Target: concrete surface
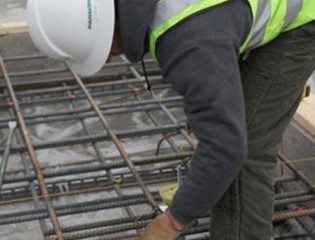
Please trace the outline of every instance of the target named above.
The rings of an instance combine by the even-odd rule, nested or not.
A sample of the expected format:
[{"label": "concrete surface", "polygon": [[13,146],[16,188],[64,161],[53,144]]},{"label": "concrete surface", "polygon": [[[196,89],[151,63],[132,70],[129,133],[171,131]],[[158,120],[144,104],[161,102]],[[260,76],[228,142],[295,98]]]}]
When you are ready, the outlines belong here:
[{"label": "concrete surface", "polygon": [[9,22],[24,21],[26,20],[25,11],[26,4],[26,0],[1,0],[0,3],[0,23]]}]

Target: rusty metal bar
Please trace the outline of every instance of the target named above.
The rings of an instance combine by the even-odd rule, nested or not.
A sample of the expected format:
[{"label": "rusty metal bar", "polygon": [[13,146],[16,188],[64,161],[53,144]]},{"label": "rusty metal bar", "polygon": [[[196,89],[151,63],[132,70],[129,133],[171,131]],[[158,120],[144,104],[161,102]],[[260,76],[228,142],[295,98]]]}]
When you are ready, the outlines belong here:
[{"label": "rusty metal bar", "polygon": [[275,222],[276,222],[292,218],[297,218],[306,216],[310,216],[315,214],[315,208],[299,208],[294,211],[283,212],[277,213],[273,216],[272,221]]},{"label": "rusty metal bar", "polygon": [[0,58],[0,64],[4,78],[8,88],[9,94],[12,100],[19,125],[23,133],[23,138],[29,154],[29,156],[36,173],[37,179],[41,188],[42,193],[45,201],[47,205],[47,210],[49,214],[52,223],[55,229],[57,237],[61,240],[63,240],[63,234],[60,229],[60,225],[55,211],[53,205],[50,200],[48,196],[48,191],[45,182],[44,177],[40,168],[39,162],[38,162],[35,151],[32,145],[31,139],[30,139],[28,130],[27,128],[17,100],[15,94],[13,86],[12,86],[8,72],[7,72],[5,64],[1,55]]},{"label": "rusty metal bar", "polygon": [[[110,169],[106,168],[105,171],[108,177],[108,182],[109,180],[112,184],[113,183],[115,191],[118,195],[120,197],[124,196],[119,186],[115,181],[115,179]],[[103,165],[105,165],[107,161],[105,159],[97,143],[93,142],[92,145],[95,152],[98,158],[99,162]],[[131,208],[127,206],[124,207],[124,208],[129,217],[133,217],[135,216]],[[91,134],[88,128],[83,120],[80,120],[80,122],[86,134],[90,135]],[[75,102],[71,102],[72,109],[75,110],[77,109],[77,105]],[[71,91],[67,91],[68,96],[72,96],[72,92]],[[65,82],[62,86],[67,87],[66,83]]]},{"label": "rusty metal bar", "polygon": [[108,121],[106,120],[98,106],[94,100],[91,96],[89,92],[86,88],[84,84],[78,74],[71,70],[70,70],[73,76],[76,80],[79,85],[86,96],[89,102],[98,116],[102,124],[110,136],[121,155],[131,171],[138,182],[140,187],[149,203],[155,210],[158,210],[158,205],[150,192],[147,187],[143,182],[129,156],[123,145],[119,139],[116,135],[110,128]]},{"label": "rusty metal bar", "polygon": [[[28,188],[30,188],[30,190],[33,202],[35,209],[39,209],[41,207],[40,198],[36,190],[35,178],[33,181],[28,181]],[[31,172],[31,166],[29,166],[28,162],[25,156],[26,155],[19,153],[21,154],[19,154],[22,160],[23,168],[24,166],[24,171],[22,171],[26,174],[30,174]],[[18,144],[23,141],[22,134],[23,136],[21,129],[18,129],[15,133],[16,139],[16,143],[18,143]],[[43,234],[47,229],[47,225],[45,221],[43,220],[39,220],[40,227]],[[10,108],[9,111],[10,115],[13,116],[14,116],[14,112],[12,108]]]},{"label": "rusty metal bar", "polygon": [[279,152],[278,157],[282,163],[286,165],[294,174],[295,175],[305,183],[312,192],[314,195],[315,193],[315,184],[313,183],[302,173],[293,167],[289,160],[281,153],[280,154]]},{"label": "rusty metal bar", "polygon": [[[197,143],[186,131],[182,129],[180,132],[184,137],[193,149],[196,149],[197,145]],[[144,89],[147,87],[143,80],[143,78],[135,68],[134,66],[130,65],[129,68],[130,70],[133,74],[139,81]],[[160,106],[162,110],[166,115],[173,123],[177,123],[177,122],[176,118],[172,115],[162,102],[160,100]],[[121,59],[127,64],[130,64],[129,60],[124,55],[120,55]],[[156,100],[159,100],[159,97],[151,90],[152,97]]]},{"label": "rusty metal bar", "polygon": [[[34,95],[38,94],[61,93],[68,91],[80,91],[80,90],[79,86],[75,85],[68,85],[64,87],[43,88],[28,90],[22,92],[18,92],[16,93],[17,97],[20,97]],[[85,84],[87,88],[92,90],[97,88],[106,87],[112,87],[129,84],[137,83],[139,81],[136,79],[128,79],[126,80],[122,80],[108,81],[93,83],[87,83]],[[159,82],[163,79],[159,76],[153,77],[153,75],[151,81],[154,82]],[[0,95],[0,99],[1,97],[4,98],[8,96],[4,95]]]},{"label": "rusty metal bar", "polygon": [[[75,162],[71,161],[67,162],[67,156],[57,163],[52,162],[40,168],[44,178],[50,201],[64,198],[68,204],[54,206],[57,216],[69,215],[74,218],[77,213],[83,214],[106,209],[110,207],[117,208],[124,214],[115,219],[117,224],[111,225],[106,218],[92,219],[88,216],[85,222],[79,224],[74,221],[65,227],[60,227],[64,240],[95,238],[107,240],[130,239],[138,236],[138,231],[155,215],[154,211],[139,213],[139,208],[145,207],[149,201],[133,172],[126,162],[131,162],[145,187],[151,190],[176,180],[176,165],[191,157],[192,151],[196,146],[196,141],[185,129],[184,124],[179,124],[178,116],[171,111],[182,107],[182,99],[179,95],[170,96],[170,86],[160,83],[161,77],[155,70],[155,66],[148,71],[154,87],[152,96],[146,95],[146,85],[143,80],[142,73],[136,65],[132,65],[126,58],[120,57],[118,62],[108,67],[110,73],[104,72],[95,77],[79,79],[82,84],[78,84],[77,80],[67,68],[59,68],[68,76],[58,78],[58,67],[51,65],[46,69],[10,72],[10,80],[18,103],[22,110],[30,110],[31,114],[23,112],[23,119],[30,132],[34,132],[36,137],[38,124],[51,124],[52,129],[59,126],[62,121],[69,125],[80,124],[80,132],[76,135],[51,141],[48,137],[31,145],[35,151],[43,149],[43,155],[47,154],[47,150],[60,151],[71,149],[81,149],[88,145],[88,157]],[[315,215],[312,211],[315,194],[308,189],[313,184],[304,174],[296,170],[294,163],[313,161],[313,158],[303,159],[286,160],[293,169],[288,175],[277,178],[277,182],[302,186],[298,191],[286,192],[276,195],[275,205],[286,206],[293,203],[309,207],[285,212],[276,212],[274,218],[276,222],[293,218],[297,221],[304,215],[313,220]],[[0,198],[0,205],[3,209],[10,204],[27,204],[38,201],[45,202],[40,185],[36,183],[37,174],[28,165],[24,170],[20,165],[6,173],[4,191]],[[0,222],[22,224],[27,221],[36,221],[40,218],[43,223],[50,218],[47,206],[39,208],[35,206],[35,211],[26,212],[19,209],[1,216]],[[163,153],[158,157],[154,157],[154,147],[150,146],[150,151],[145,150],[130,152],[127,144],[134,140],[150,138],[157,143],[160,136],[164,135],[169,144],[163,146]],[[108,124],[110,117],[124,117],[133,113],[138,113],[148,126],[121,130]],[[5,91],[0,96],[2,116],[0,120],[0,130],[5,130],[7,120],[18,120],[6,114],[14,111],[12,103],[4,85],[0,82],[0,88]],[[189,233],[189,239],[206,239],[208,235],[208,227],[203,218],[200,226],[193,231],[202,235],[193,236]],[[61,109],[32,113],[39,106],[52,106],[61,102],[66,104]],[[10,151],[26,157],[27,146],[16,142]],[[143,216],[135,225],[132,220],[119,224],[130,213],[123,211],[127,206],[137,217]],[[35,55],[31,59],[27,56],[7,57],[2,61],[25,61],[44,57]],[[89,129],[89,124],[85,119],[99,117],[100,113],[105,118],[107,125],[99,121]],[[46,232],[42,230],[44,238],[49,239],[55,236],[55,228],[46,228]],[[115,152],[107,151],[104,147],[106,143],[115,144]],[[111,199],[101,193],[105,191],[119,197]],[[139,199],[129,199],[130,192],[139,194]],[[150,192],[156,202],[160,201],[155,192]],[[180,133],[179,137],[169,138],[173,132]],[[111,130],[118,143],[104,129]],[[87,98],[90,106],[81,105]],[[57,73],[57,78],[52,79],[50,73]],[[128,117],[127,122],[133,124],[134,119]],[[101,112],[97,112],[90,100],[94,103]],[[84,89],[88,91],[90,98],[85,94]],[[120,150],[121,146],[129,159]],[[127,141],[125,147],[120,141]],[[187,174],[187,169],[183,167],[184,174]],[[111,67],[121,67],[117,71]],[[0,154],[5,149],[0,146]],[[190,142],[185,134],[194,141]],[[161,97],[166,91],[167,97]],[[96,100],[102,102],[97,105]],[[126,97],[127,103],[123,102]]]},{"label": "rusty metal bar", "polygon": [[[43,122],[61,121],[65,121],[75,117],[76,116],[81,119],[90,117],[95,116],[95,114],[91,108],[82,108],[77,110],[69,111],[64,111],[62,110],[54,113],[44,114],[40,114],[24,115],[24,119],[31,124],[35,124]],[[132,109],[129,111],[133,112],[140,111],[144,109],[143,111],[150,110],[150,108],[155,111],[159,102],[155,100],[142,100],[142,101],[123,103],[125,104],[117,104],[113,103],[109,104],[105,104],[100,107],[101,111],[106,111],[106,114],[123,114],[127,112],[127,109]],[[168,97],[164,99],[164,103],[168,107],[182,107],[182,97]],[[0,118],[0,128],[6,127],[7,122],[11,121],[15,121],[15,117],[5,118]]]}]

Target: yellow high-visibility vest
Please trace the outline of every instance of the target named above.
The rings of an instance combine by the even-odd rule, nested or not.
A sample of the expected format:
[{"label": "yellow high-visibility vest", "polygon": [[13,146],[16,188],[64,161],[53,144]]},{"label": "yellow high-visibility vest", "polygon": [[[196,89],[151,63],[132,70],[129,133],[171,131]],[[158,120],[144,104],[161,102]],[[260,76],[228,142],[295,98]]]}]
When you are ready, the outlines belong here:
[{"label": "yellow high-visibility vest", "polygon": [[[269,42],[275,38],[281,33],[301,26],[315,19],[315,0],[247,0],[249,3],[251,8],[253,19],[252,29],[246,40],[240,48],[240,53],[263,45]],[[231,0],[160,0],[156,6],[154,18],[150,26],[150,51],[153,58],[156,58],[156,45],[159,38],[170,29],[188,17],[198,12]]]}]

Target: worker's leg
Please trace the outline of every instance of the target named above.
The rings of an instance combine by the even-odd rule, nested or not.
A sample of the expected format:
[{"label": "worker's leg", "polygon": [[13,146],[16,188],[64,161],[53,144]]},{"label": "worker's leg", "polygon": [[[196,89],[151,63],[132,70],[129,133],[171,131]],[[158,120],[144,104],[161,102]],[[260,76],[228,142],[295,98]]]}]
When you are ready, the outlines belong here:
[{"label": "worker's leg", "polygon": [[306,81],[311,74],[315,67],[315,21],[301,28],[282,34],[279,38],[267,45],[252,52],[246,61],[241,63],[241,68],[246,110],[248,137],[248,157],[238,176],[229,189],[213,210],[211,229],[211,240],[268,240],[272,230],[271,219],[273,214],[274,182],[274,172],[276,165],[276,155],[283,132],[295,112],[301,97],[301,92]]}]

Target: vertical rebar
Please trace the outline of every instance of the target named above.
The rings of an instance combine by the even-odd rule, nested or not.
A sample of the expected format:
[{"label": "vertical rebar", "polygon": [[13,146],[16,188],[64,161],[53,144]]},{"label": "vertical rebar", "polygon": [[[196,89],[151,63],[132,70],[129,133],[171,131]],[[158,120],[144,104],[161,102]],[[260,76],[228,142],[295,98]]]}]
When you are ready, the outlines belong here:
[{"label": "vertical rebar", "polygon": [[287,160],[287,159],[283,154],[279,153],[278,156],[278,157],[282,163],[288,167],[294,174],[296,176],[303,181],[312,192],[313,193],[315,194],[315,184],[313,183],[302,173],[293,167],[289,160]]},{"label": "vertical rebar", "polygon": [[[139,73],[135,68],[135,67],[131,65],[129,61],[124,55],[120,55],[121,59],[127,64],[128,64],[128,67],[134,76],[141,82],[142,86],[146,89],[146,85],[145,84],[142,80],[142,76]],[[196,149],[197,145],[196,141],[193,140],[185,130],[181,129],[180,132],[184,137],[190,145],[192,149]],[[178,123],[176,119],[165,106],[161,101],[160,104],[159,104],[162,110],[166,115],[172,122],[177,124]],[[159,98],[151,89],[152,96],[155,100],[159,100]]]},{"label": "vertical rebar", "polygon": [[[111,171],[111,170],[106,168],[105,171],[108,177],[108,180],[114,183],[114,188],[119,197],[123,197],[123,194],[117,183],[115,183],[115,179]],[[105,165],[106,163],[105,157],[103,155],[97,143],[95,142],[93,142],[91,143],[95,152],[97,156],[97,158],[100,163],[100,164]],[[79,121],[80,122],[84,131],[87,135],[90,135],[91,134],[86,125],[83,119]],[[133,217],[135,216],[133,212],[132,213],[132,209],[127,206],[124,208],[129,217]],[[72,110],[76,110],[77,108],[77,104],[73,101],[71,101]],[[66,94],[70,97],[72,94],[72,93],[69,89]],[[67,87],[67,83],[63,83],[63,87]]]},{"label": "vertical rebar", "polygon": [[[41,208],[41,206],[36,187],[34,180],[30,180],[32,181],[29,181],[29,185],[33,201],[35,209],[37,209]],[[27,175],[31,174],[31,168],[24,154],[20,153],[19,154],[21,158],[22,162],[25,172]],[[19,129],[18,128],[15,132],[16,143],[19,144],[23,141],[22,136],[21,130]],[[40,227],[43,234],[47,231],[47,226],[45,221],[41,219],[42,220],[39,220]],[[12,116],[14,116],[14,112],[12,108],[9,108],[9,114]]]},{"label": "vertical rebar", "polygon": [[47,205],[49,216],[54,227],[56,232],[56,234],[59,240],[64,240],[63,236],[57,216],[53,206],[48,195],[48,190],[37,157],[30,138],[28,130],[26,125],[17,99],[15,93],[14,89],[4,62],[2,56],[0,56],[0,64],[4,79],[6,83],[11,100],[12,100],[16,116],[21,130],[23,134],[23,139],[25,143],[30,159],[34,168],[39,185],[42,192],[43,197]]},{"label": "vertical rebar", "polygon": [[144,183],[136,169],[129,155],[125,149],[123,145],[119,139],[116,135],[111,129],[108,122],[104,116],[102,112],[92,97],[82,81],[78,74],[76,73],[68,66],[73,76],[86,96],[89,102],[93,108],[99,118],[101,122],[101,123],[108,133],[113,141],[117,149],[120,153],[123,159],[126,163],[131,172],[134,176],[138,183],[146,198],[149,203],[153,208],[153,209],[158,210],[158,205],[154,199],[152,195],[145,184]]},{"label": "vertical rebar", "polygon": [[0,193],[1,193],[3,181],[5,173],[7,166],[8,161],[10,153],[10,149],[13,138],[14,133],[16,126],[16,122],[10,122],[8,123],[9,127],[9,136],[8,136],[6,145],[5,150],[2,161],[1,160],[0,167]]}]

